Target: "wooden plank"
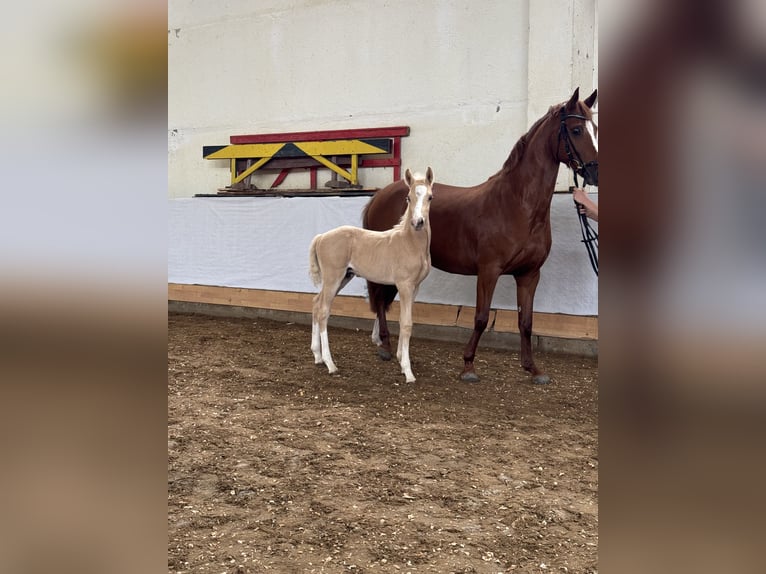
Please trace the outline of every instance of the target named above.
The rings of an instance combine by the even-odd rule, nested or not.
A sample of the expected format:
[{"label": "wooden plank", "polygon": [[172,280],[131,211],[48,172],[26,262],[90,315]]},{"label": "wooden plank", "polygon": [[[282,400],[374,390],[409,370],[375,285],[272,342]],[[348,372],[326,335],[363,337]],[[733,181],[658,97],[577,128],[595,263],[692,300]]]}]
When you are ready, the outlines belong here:
[{"label": "wooden plank", "polygon": [[[598,340],[598,317],[569,315],[565,314],[535,313],[533,319],[533,334],[573,338],[578,338]],[[495,319],[494,330],[500,332],[513,332],[518,333],[518,312],[510,310],[497,310]]]},{"label": "wooden plank", "polygon": [[281,143],[304,141],[313,141],[385,137],[396,137],[409,136],[410,126],[396,126],[394,127],[372,128],[329,130],[264,134],[234,135],[230,136],[230,144]]},{"label": "wooden plank", "polygon": [[[261,308],[266,309],[311,313],[314,294],[306,293],[168,283],[168,300]],[[598,317],[548,313],[534,313],[533,334],[565,338],[598,340]],[[416,302],[413,308],[413,321],[417,324],[448,326],[456,326],[473,329],[475,311],[473,307]],[[332,315],[374,319],[365,298],[340,295],[333,302]],[[517,311],[492,309],[490,314],[488,328],[498,332],[518,332]],[[400,304],[396,300],[392,305],[388,316],[393,321],[398,321]]]}]

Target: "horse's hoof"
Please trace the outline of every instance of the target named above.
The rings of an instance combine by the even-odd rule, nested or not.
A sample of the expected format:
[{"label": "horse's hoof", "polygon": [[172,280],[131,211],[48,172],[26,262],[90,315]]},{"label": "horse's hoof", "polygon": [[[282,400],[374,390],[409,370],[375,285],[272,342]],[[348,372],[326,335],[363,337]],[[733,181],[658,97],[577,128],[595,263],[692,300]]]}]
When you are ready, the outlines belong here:
[{"label": "horse's hoof", "polygon": [[472,371],[466,371],[468,372],[463,372],[460,376],[461,381],[471,383],[475,383],[480,381],[480,378],[476,372]]},{"label": "horse's hoof", "polygon": [[551,380],[549,376],[544,374],[538,374],[533,377],[532,382],[533,384],[538,385],[545,385],[550,384]]},{"label": "horse's hoof", "polygon": [[386,350],[382,348],[378,348],[377,352],[380,359],[384,361],[390,361],[392,357],[392,356],[391,352]]}]

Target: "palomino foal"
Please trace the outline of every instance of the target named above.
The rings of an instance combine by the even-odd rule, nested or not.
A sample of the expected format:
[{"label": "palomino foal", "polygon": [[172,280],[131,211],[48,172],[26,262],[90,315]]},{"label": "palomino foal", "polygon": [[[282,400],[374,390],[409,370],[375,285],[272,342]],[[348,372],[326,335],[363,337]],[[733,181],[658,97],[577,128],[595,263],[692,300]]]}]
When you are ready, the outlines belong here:
[{"label": "palomino foal", "polygon": [[389,230],[380,232],[349,226],[342,226],[314,237],[310,249],[310,275],[315,285],[321,284],[321,289],[314,299],[313,307],[311,348],[316,364],[324,362],[331,374],[338,370],[331,357],[328,339],[327,326],[332,301],[341,289],[356,275],[377,283],[397,286],[400,297],[400,332],[397,355],[407,383],[416,381],[410,366],[409,345],[412,328],[412,306],[421,282],[426,278],[431,268],[429,211],[432,198],[433,170],[429,166],[425,176],[406,170],[405,181],[409,188],[406,211],[399,223]]}]

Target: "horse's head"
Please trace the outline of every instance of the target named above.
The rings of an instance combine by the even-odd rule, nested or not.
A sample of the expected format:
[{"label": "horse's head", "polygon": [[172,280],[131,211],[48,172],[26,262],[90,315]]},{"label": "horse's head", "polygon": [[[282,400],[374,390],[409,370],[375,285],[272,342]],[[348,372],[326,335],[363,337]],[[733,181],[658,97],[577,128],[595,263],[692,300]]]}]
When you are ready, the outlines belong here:
[{"label": "horse's head", "polygon": [[577,174],[583,177],[585,184],[598,186],[598,128],[594,120],[592,108],[597,98],[597,89],[583,101],[579,101],[579,88],[577,88],[568,102],[562,105],[559,112],[558,157],[559,161],[569,167]]},{"label": "horse's head", "polygon": [[429,166],[426,171],[426,175],[424,176],[418,173],[413,174],[408,168],[405,173],[405,182],[409,188],[407,197],[408,209],[405,217],[409,217],[409,222],[415,230],[419,230],[423,229],[427,222],[432,198],[433,198],[432,187],[434,177],[432,168]]}]

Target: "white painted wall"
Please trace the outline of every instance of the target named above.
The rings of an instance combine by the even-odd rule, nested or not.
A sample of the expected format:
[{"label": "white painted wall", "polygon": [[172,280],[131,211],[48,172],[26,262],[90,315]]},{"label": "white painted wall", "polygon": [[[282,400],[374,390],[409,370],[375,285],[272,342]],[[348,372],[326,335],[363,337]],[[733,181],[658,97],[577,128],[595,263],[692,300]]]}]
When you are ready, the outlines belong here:
[{"label": "white painted wall", "polygon": [[[498,170],[521,134],[553,104],[565,100],[579,84],[583,98],[591,92],[596,80],[596,0],[376,0],[225,0],[214,2],[170,0],[168,35],[169,81],[168,135],[169,197],[176,198],[212,192],[228,183],[228,162],[202,160],[202,145],[228,144],[230,135],[237,134],[410,125],[412,134],[402,141],[403,166],[422,169],[431,164],[441,181],[459,185],[477,184]],[[360,170],[361,183],[372,188],[391,181],[391,168]],[[308,172],[290,175],[283,187],[308,187]],[[276,174],[254,178],[256,185],[268,186]],[[570,177],[562,171],[557,188],[566,189]],[[320,186],[330,177],[325,169],[319,175]]]}]

